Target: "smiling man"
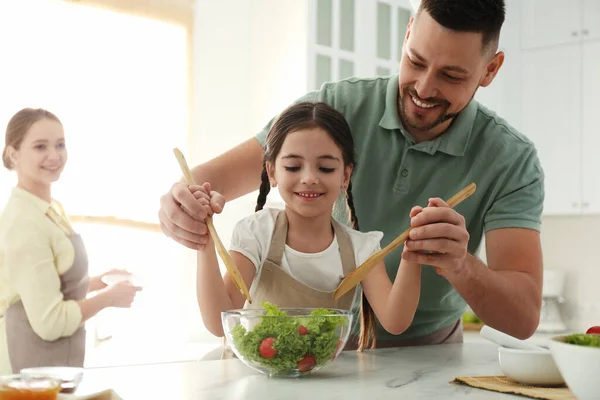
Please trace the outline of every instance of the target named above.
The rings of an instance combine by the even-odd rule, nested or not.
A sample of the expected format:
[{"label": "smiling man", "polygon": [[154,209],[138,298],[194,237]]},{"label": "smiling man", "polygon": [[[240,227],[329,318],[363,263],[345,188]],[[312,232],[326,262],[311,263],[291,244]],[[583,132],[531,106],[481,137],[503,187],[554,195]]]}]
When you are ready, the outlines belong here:
[{"label": "smiling man", "polygon": [[[299,101],[324,101],[343,113],[351,126],[355,140],[358,163],[352,178],[355,209],[363,231],[378,230],[384,232],[383,247],[410,225],[414,226],[403,257],[423,264],[421,298],[411,327],[400,336],[389,335],[381,328],[377,331],[378,347],[462,342],[461,316],[467,303],[486,324],[520,338],[530,337],[538,326],[541,301],[542,259],[540,240],[541,216],[544,197],[543,174],[534,145],[506,121],[473,99],[477,89],[491,84],[503,64],[504,54],[498,51],[498,40],[505,13],[504,0],[422,0],[415,18],[410,21],[405,38],[399,73],[391,77],[353,78],[323,85],[321,89],[303,96]],[[265,135],[272,121],[257,136],[193,170],[196,182],[210,182],[214,190],[231,200],[259,188]],[[200,248],[207,242],[206,227],[200,221],[205,213],[184,183],[176,183],[162,199],[159,215],[164,233],[187,247]],[[477,183],[477,193],[453,209],[448,208],[442,199],[447,199],[472,182]],[[401,251],[396,251],[386,258],[388,275],[395,277]],[[475,256],[484,234],[486,239],[487,265]],[[333,211],[337,220],[347,222],[344,201]],[[411,220],[408,215],[414,206],[428,206]],[[223,205],[214,205],[215,210],[221,211]]]}]

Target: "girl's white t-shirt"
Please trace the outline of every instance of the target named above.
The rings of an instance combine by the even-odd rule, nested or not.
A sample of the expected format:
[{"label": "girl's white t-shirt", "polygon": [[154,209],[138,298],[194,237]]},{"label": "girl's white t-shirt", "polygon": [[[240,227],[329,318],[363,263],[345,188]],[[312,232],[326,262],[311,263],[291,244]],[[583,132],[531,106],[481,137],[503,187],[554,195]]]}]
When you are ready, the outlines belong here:
[{"label": "girl's white t-shirt", "polygon": [[[282,259],[282,268],[295,279],[312,288],[324,291],[333,291],[344,277],[337,239],[336,235],[328,248],[318,253],[302,253],[293,249],[286,245]],[[248,258],[257,269],[256,277],[260,277],[261,267],[267,258],[277,215],[280,210],[266,208],[251,215],[238,222],[233,231],[230,249],[239,252]],[[375,231],[363,233],[341,224],[340,224],[351,240],[354,251],[356,267],[360,265],[374,253],[380,249],[380,242],[383,236],[383,232]],[[255,291],[255,283],[259,280],[255,278],[250,290],[251,294]]]}]

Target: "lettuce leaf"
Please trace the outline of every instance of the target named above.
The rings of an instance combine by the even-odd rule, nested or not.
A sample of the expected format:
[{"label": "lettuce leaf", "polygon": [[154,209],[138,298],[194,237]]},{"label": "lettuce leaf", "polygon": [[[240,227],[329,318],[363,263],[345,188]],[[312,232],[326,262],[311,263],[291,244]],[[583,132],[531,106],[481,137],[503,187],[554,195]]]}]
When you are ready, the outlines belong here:
[{"label": "lettuce leaf", "polygon": [[[261,305],[267,310],[260,322],[256,324],[251,331],[247,331],[242,325],[238,325],[233,328],[231,333],[235,347],[241,355],[249,361],[256,362],[276,372],[282,372],[297,368],[297,363],[306,355],[313,355],[316,359],[318,366],[330,360],[336,351],[339,339],[336,329],[345,323],[345,317],[341,316],[329,317],[323,317],[334,313],[324,308],[317,309],[310,313],[310,317],[302,318],[288,316],[275,305],[265,302]],[[277,350],[277,354],[272,358],[268,359],[261,356],[259,349],[263,340],[270,337],[275,338],[273,348]],[[300,336],[299,329],[300,325],[304,325],[309,333]]]}]

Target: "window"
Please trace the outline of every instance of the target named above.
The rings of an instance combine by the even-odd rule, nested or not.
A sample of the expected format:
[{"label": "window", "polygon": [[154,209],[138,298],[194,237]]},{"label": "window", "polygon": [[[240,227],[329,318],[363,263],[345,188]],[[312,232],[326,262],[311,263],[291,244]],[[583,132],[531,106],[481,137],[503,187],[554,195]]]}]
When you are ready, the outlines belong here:
[{"label": "window", "polygon": [[[186,154],[189,133],[191,28],[192,12],[190,7],[187,14],[173,11],[182,9],[183,0],[169,8],[171,2],[151,2],[142,0],[65,2],[56,0],[21,0],[0,2],[0,53],[4,56],[0,76],[0,119],[4,125],[15,112],[24,107],[42,107],[55,113],[64,123],[69,162],[53,193],[73,219],[84,238],[90,259],[90,273],[95,274],[113,268],[126,268],[145,277],[148,285],[131,310],[107,310],[99,315],[100,325],[88,324],[89,344],[93,348],[96,334],[103,336],[107,332],[124,343],[168,341],[182,343],[189,339],[192,331],[188,326],[201,324],[200,317],[189,319],[196,307],[194,296],[195,285],[189,278],[196,272],[184,270],[184,260],[190,253],[158,232],[157,217],[159,196],[182,174],[171,150],[177,146]],[[0,197],[4,203],[14,182],[14,175],[3,170],[0,174]],[[144,230],[113,226],[106,217],[120,218],[150,229]],[[118,9],[91,7],[84,4],[105,4]],[[90,219],[103,224],[89,224]],[[107,325],[107,320],[121,323]],[[139,15],[142,11],[151,17]]]}]

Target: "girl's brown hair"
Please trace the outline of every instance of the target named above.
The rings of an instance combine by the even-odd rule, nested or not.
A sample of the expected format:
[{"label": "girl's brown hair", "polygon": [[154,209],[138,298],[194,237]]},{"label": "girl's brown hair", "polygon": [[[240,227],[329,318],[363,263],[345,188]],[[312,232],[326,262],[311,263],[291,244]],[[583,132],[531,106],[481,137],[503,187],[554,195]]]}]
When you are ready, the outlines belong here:
[{"label": "girl's brown hair", "polygon": [[40,108],[36,109],[32,108],[26,108],[17,112],[9,121],[6,129],[5,144],[2,154],[2,160],[4,165],[8,170],[12,170],[13,166],[8,154],[8,148],[11,147],[18,151],[26,135],[33,124],[44,119],[49,119],[61,123],[61,121],[52,113],[46,110]]},{"label": "girl's brown hair", "polygon": [[[301,102],[289,107],[281,113],[273,124],[266,137],[264,148],[263,170],[261,177],[261,184],[255,211],[263,210],[270,189],[270,184],[266,168],[266,162],[274,163],[288,134],[303,129],[308,129],[318,127],[326,131],[341,150],[344,166],[356,166],[356,161],[353,138],[350,127],[342,114],[328,104],[321,102]],[[359,351],[369,348],[374,348],[376,343],[375,324],[375,315],[362,290],[362,295],[360,311],[360,333],[358,347]],[[354,205],[352,193],[352,183],[350,182],[346,191],[346,199],[353,228],[359,231],[359,227]]]}]

